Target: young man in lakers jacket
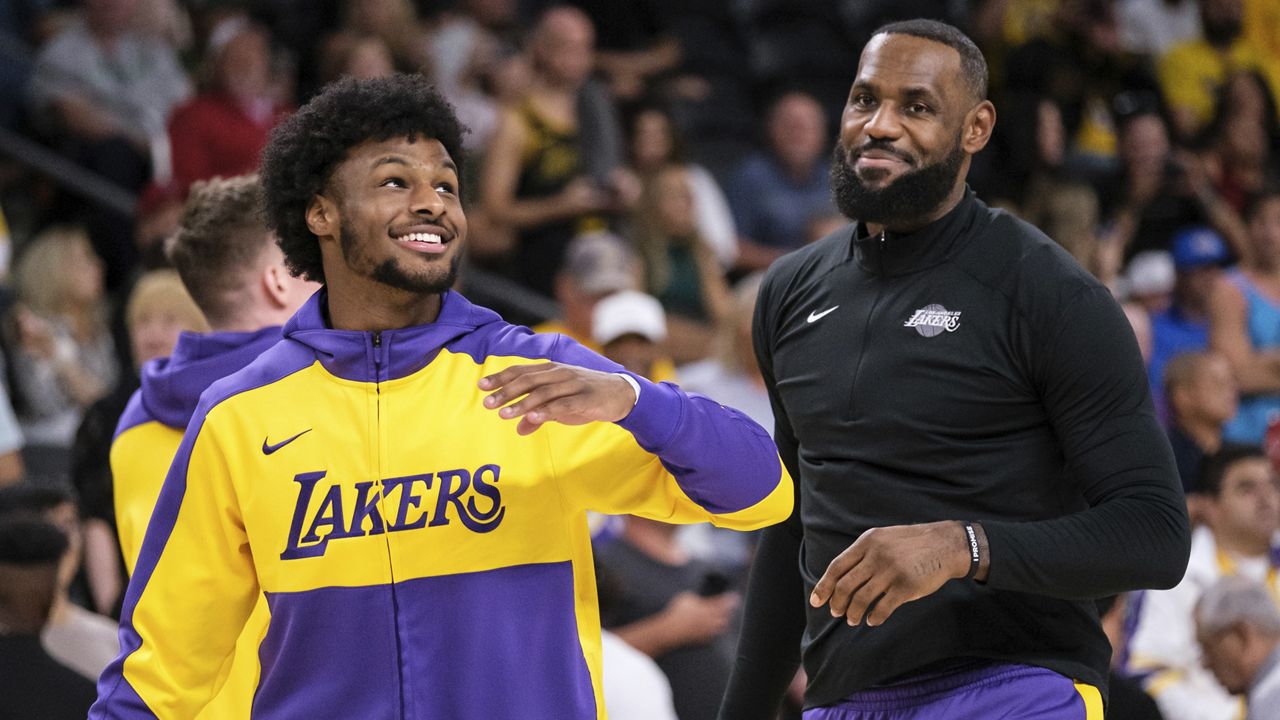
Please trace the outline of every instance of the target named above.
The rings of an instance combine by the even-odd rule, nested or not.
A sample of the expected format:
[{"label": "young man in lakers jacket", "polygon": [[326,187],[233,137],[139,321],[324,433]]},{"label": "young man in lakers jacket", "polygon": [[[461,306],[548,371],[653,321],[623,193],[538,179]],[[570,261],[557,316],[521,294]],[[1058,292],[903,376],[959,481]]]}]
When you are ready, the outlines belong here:
[{"label": "young man in lakers jacket", "polygon": [[[172,356],[145,365],[139,390],[134,393],[117,427],[110,454],[118,535],[127,570],[132,574],[163,482],[202,392],[213,382],[240,370],[282,339],[282,325],[317,288],[316,283],[290,275],[272,234],[264,224],[261,185],[256,174],[195,183],[187,200],[180,227],[169,249],[169,257],[213,332],[181,334]],[[199,715],[205,720],[231,720],[247,716],[259,673],[257,649],[269,620],[265,601],[259,600],[242,634],[222,692]]]},{"label": "young man in lakers jacket", "polygon": [[285,326],[285,339],[248,367],[206,391],[180,446],[147,533],[122,614],[122,656],[104,673],[92,718],[192,717],[222,683],[235,638],[258,596],[265,593],[272,619],[259,651],[263,667],[253,700],[254,718],[602,718],[599,633],[585,512],[631,513],[674,521],[708,521],[745,530],[779,521],[791,511],[792,485],[767,434],[742,415],[702,398],[631,376],[561,336],[530,334],[450,291],[467,228],[458,193],[462,130],[448,105],[419,78],[398,77],[334,84],[277,129],[264,155],[263,178],[268,210],[291,270],[326,284]]}]

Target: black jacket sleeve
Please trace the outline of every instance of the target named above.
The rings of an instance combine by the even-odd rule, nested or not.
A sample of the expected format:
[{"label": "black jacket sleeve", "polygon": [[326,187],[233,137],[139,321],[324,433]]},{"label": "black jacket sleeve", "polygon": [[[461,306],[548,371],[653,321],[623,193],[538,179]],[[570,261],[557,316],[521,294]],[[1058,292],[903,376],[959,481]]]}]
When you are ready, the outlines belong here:
[{"label": "black jacket sleeve", "polygon": [[1189,522],[1170,446],[1154,417],[1146,378],[1133,332],[1122,311],[1104,288],[1089,285],[1078,292],[1055,318],[1032,319],[1031,345],[1025,349],[1028,367],[1061,446],[1066,465],[1063,481],[1076,483],[1089,508],[1055,519],[1030,522],[984,521],[991,552],[989,584],[996,588],[1067,598],[1097,597],[1140,588],[1170,588],[1181,580],[1187,564],[1190,542]]},{"label": "black jacket sleeve", "polygon": [[803,535],[800,517],[800,476],[798,470],[798,446],[787,415],[776,394],[768,342],[766,286],[762,287],[753,325],[755,352],[769,392],[775,423],[775,438],[782,461],[793,478],[797,496],[789,519],[762,532],[749,578],[737,655],[719,715],[720,720],[774,720],[786,690],[800,664],[800,643],[806,624],[804,588],[799,565],[800,546]]}]

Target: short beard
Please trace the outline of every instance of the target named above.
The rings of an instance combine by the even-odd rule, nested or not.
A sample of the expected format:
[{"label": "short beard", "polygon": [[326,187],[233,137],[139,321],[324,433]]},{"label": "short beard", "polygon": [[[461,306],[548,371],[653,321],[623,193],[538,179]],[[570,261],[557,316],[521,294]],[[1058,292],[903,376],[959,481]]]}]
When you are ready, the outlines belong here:
[{"label": "short beard", "polygon": [[[396,257],[388,258],[372,268],[367,275],[373,280],[389,287],[417,294],[440,294],[452,288],[458,275],[461,255],[456,253],[450,260],[447,271],[442,275],[430,273],[416,275],[405,271]],[[344,261],[349,267],[358,272],[362,272],[361,265],[368,264],[357,240],[355,229],[344,220],[340,227],[340,245]]]},{"label": "short beard", "polygon": [[915,224],[925,219],[944,202],[953,190],[966,156],[958,136],[952,150],[941,161],[911,170],[882,188],[874,189],[866,185],[858,176],[844,148],[837,143],[833,153],[831,183],[835,203],[842,214],[852,220],[890,226]]}]

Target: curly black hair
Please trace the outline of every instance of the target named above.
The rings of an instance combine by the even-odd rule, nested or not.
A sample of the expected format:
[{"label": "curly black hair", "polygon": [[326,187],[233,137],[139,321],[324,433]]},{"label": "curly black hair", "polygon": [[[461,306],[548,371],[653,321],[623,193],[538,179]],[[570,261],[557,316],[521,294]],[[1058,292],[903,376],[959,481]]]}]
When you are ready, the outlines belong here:
[{"label": "curly black hair", "polygon": [[401,74],[365,80],[345,79],[330,84],[298,111],[275,128],[262,155],[260,175],[264,193],[266,224],[275,230],[287,266],[294,275],[317,282],[325,282],[318,239],[306,225],[305,214],[314,197],[324,191],[332,175],[350,149],[367,141],[382,141],[397,137],[414,138],[419,136],[438,140],[461,170],[464,162],[462,139],[465,130],[448,101],[420,75]]}]

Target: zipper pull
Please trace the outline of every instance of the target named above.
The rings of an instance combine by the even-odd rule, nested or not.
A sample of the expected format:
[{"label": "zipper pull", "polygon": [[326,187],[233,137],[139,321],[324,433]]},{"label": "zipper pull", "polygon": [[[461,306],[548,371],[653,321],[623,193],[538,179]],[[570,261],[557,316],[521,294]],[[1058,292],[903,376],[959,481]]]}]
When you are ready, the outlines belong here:
[{"label": "zipper pull", "polygon": [[878,253],[881,275],[885,274],[885,268],[886,238],[885,230],[883,228],[879,234],[879,253]]},{"label": "zipper pull", "polygon": [[376,367],[380,368],[382,363],[382,354],[381,331],[375,331],[372,336],[372,341],[374,361]]}]

